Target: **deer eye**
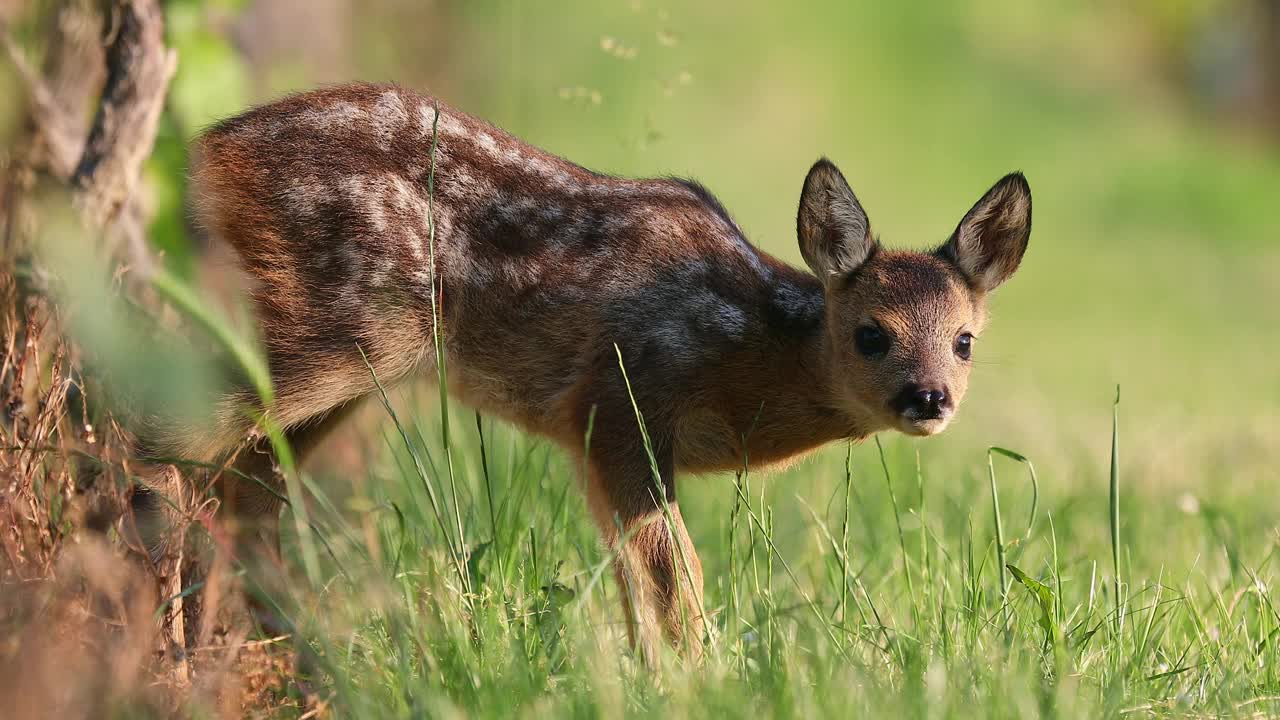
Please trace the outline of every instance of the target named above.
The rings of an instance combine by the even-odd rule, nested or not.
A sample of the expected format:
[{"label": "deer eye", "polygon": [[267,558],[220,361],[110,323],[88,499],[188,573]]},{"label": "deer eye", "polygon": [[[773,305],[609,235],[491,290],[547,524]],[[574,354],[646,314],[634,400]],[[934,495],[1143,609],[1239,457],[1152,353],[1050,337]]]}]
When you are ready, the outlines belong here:
[{"label": "deer eye", "polygon": [[863,356],[872,357],[882,355],[888,351],[891,339],[877,326],[864,326],[856,329],[854,338],[856,348]]},{"label": "deer eye", "polygon": [[955,352],[962,360],[967,360],[971,359],[972,347],[974,339],[973,335],[967,332],[962,334],[956,339]]}]

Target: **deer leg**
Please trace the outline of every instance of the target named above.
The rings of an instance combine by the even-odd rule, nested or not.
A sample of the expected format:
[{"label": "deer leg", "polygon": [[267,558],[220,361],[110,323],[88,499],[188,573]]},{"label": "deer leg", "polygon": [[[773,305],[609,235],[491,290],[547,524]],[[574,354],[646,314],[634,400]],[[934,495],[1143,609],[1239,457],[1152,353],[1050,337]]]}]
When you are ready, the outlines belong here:
[{"label": "deer leg", "polygon": [[[224,500],[223,513],[234,539],[232,552],[239,561],[249,567],[252,577],[260,584],[274,577],[283,577],[283,573],[271,571],[281,567],[279,521],[285,491],[283,478],[277,465],[274,451],[268,441],[261,439],[242,451],[233,466],[235,473],[223,473],[219,489]],[[286,437],[298,466],[339,425],[351,415],[360,401],[351,401],[329,412],[319,419],[287,431]],[[291,635],[294,630],[266,599],[266,593],[247,592],[244,596],[252,619],[264,633],[273,636]],[[308,679],[317,676],[318,666],[310,648],[303,642],[296,642],[295,674],[293,680],[304,695],[313,695],[313,689]]]},{"label": "deer leg", "polygon": [[701,564],[689,538],[675,498],[670,456],[658,462],[664,480],[660,488],[647,462],[628,462],[605,451],[592,460],[587,490],[592,514],[607,544],[616,552],[615,571],[625,612],[630,643],[650,665],[657,665],[662,638],[691,658],[700,656],[704,629]]},{"label": "deer leg", "polygon": [[[267,438],[261,438],[242,450],[231,467],[232,472],[223,472],[217,485],[222,501],[223,524],[230,530],[233,540],[233,552],[237,559],[255,571],[280,567],[279,515],[284,503],[285,483],[277,464],[274,451]],[[297,426],[285,434],[297,464],[301,465],[316,447],[359,406],[358,401],[352,401],[336,408],[314,421]],[[269,622],[268,613],[251,599],[253,609],[268,631],[280,630]]]},{"label": "deer leg", "polygon": [[[234,472],[223,472],[218,482],[218,490],[223,502],[222,510],[236,539],[235,545],[237,553],[247,550],[248,554],[242,561],[264,549],[279,556],[278,520],[286,492],[284,480],[278,469],[274,451],[268,439],[260,438],[240,452],[230,469]],[[301,465],[315,448],[360,405],[358,401],[351,401],[321,415],[318,419],[298,425],[285,433],[296,464]]]}]

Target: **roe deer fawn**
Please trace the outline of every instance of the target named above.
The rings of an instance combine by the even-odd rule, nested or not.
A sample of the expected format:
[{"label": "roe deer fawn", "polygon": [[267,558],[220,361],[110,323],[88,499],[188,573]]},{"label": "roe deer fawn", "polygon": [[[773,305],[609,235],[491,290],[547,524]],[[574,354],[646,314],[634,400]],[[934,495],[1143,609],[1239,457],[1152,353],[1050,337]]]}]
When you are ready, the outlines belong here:
[{"label": "roe deer fawn", "polygon": [[[587,503],[603,537],[618,553],[616,569],[632,644],[650,659],[665,638],[692,655],[700,651],[704,629],[701,568],[676,505],[676,471],[707,472],[781,461],[837,439],[860,439],[884,429],[926,436],[945,429],[966,391],[973,343],[985,323],[985,295],[1015,272],[1027,246],[1031,222],[1030,186],[1019,172],[1003,178],[966,214],[947,242],[932,252],[887,251],[874,239],[864,210],[836,166],[822,158],[804,180],[797,221],[800,251],[813,274],[792,268],[750,245],[726,210],[700,184],[678,179],[629,180],[591,172],[427,97],[392,86],[358,84],[308,92],[265,105],[215,126],[199,138],[193,175],[200,222],[235,248],[250,278],[276,398],[269,412],[302,452],[375,385],[364,359],[385,382],[435,373],[432,299],[438,304],[449,392],[470,406],[553,440],[584,464]],[[248,390],[228,396],[212,429],[175,432],[167,450],[206,462],[254,445],[255,430],[240,406],[255,402]],[[280,506],[277,496],[250,482],[224,489],[224,508],[256,537],[273,532]],[[249,471],[270,479],[270,460],[258,450],[244,453]],[[638,428],[637,408],[647,428],[658,481]],[[595,416],[589,457],[582,457],[588,418]],[[634,409],[618,354],[634,391]]]}]

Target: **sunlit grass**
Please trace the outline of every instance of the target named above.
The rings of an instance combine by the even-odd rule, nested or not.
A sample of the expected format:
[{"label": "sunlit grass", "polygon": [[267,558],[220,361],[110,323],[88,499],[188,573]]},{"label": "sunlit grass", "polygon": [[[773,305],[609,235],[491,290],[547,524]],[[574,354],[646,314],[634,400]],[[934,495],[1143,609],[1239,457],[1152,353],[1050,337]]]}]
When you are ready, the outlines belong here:
[{"label": "sunlit grass", "polygon": [[[577,490],[577,467],[522,436],[500,429],[488,433],[490,486],[478,461],[458,465],[462,549],[468,580],[461,580],[448,550],[452,522],[409,509],[430,506],[428,487],[402,473],[404,452],[442,459],[445,448],[427,432],[369,458],[373,473],[391,472],[354,506],[377,508],[369,516],[347,513],[345,536],[372,518],[381,548],[335,545],[354,577],[332,574],[307,625],[326,637],[325,670],[335,706],[356,717],[387,717],[448,707],[478,716],[526,712],[703,715],[710,707],[729,714],[837,712],[883,717],[969,714],[1091,716],[1126,711],[1220,713],[1275,711],[1272,635],[1279,624],[1267,590],[1275,574],[1272,539],[1250,549],[1221,544],[1211,535],[1208,514],[1190,514],[1155,496],[1133,495],[1120,507],[1140,507],[1148,522],[1178,524],[1183,540],[1154,555],[1132,554],[1111,531],[1105,457],[1083,471],[1098,479],[1093,488],[1049,495],[1040,507],[1050,518],[996,544],[996,519],[971,503],[985,493],[917,482],[913,448],[928,456],[928,446],[892,438],[879,453],[873,445],[854,448],[848,476],[838,452],[776,477],[688,479],[681,485],[718,496],[724,515],[706,517],[685,507],[707,575],[706,603],[717,642],[698,665],[671,656],[653,670],[628,651],[615,584],[601,574],[611,557],[597,542]],[[479,453],[479,437],[452,436],[459,460]],[[1002,501],[1028,507],[1031,491],[1001,486]],[[1115,558],[1125,563],[1124,595],[1116,602]],[[846,509],[874,521],[856,530],[843,520]],[[503,511],[493,527],[487,500],[489,491]],[[510,540],[504,558],[492,541],[505,531]],[[1002,590],[1002,557],[1015,583]],[[432,483],[442,480],[443,466],[429,465]],[[1067,469],[1040,468],[1052,477]]]}]

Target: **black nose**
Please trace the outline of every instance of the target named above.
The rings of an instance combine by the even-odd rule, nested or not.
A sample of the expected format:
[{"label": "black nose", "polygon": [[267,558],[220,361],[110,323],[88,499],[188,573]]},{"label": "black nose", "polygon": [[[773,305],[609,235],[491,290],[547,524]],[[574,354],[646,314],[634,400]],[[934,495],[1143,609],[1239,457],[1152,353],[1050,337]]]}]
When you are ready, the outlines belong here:
[{"label": "black nose", "polygon": [[913,383],[905,385],[891,403],[895,410],[901,414],[910,414],[925,420],[940,417],[943,410],[950,406],[950,399],[945,389],[937,387],[923,387]]},{"label": "black nose", "polygon": [[914,396],[914,403],[917,407],[935,410],[939,409],[946,403],[947,396],[944,390],[927,390],[923,389],[917,391]]}]

